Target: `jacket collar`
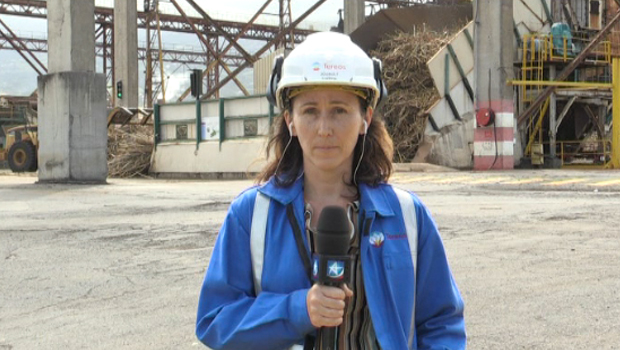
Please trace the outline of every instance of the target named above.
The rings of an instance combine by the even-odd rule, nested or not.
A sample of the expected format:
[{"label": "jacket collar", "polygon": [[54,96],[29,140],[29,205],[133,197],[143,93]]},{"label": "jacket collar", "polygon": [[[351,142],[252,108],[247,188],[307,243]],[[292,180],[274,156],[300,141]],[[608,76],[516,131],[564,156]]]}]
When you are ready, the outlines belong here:
[{"label": "jacket collar", "polygon": [[291,185],[287,187],[283,187],[277,186],[274,175],[272,176],[267,183],[266,183],[257,189],[262,193],[271,198],[279,202],[285,206],[292,202],[296,198],[300,195],[304,196],[303,195],[303,176],[298,177],[296,181]]},{"label": "jacket collar", "polygon": [[[395,215],[387,197],[387,193],[389,186],[386,184],[380,184],[376,186],[370,186],[362,182],[359,186],[361,198],[361,209],[369,213],[374,212],[381,216],[391,216]],[[303,186],[304,176],[300,176],[293,184],[288,187],[281,187],[277,186],[273,177],[268,182],[261,186],[258,190],[262,193],[286,206],[299,196],[303,196]]]},{"label": "jacket collar", "polygon": [[368,213],[374,212],[383,217],[394,216],[395,214],[389,203],[387,196],[387,192],[389,189],[389,185],[382,183],[376,186],[371,186],[365,183],[361,183],[359,187],[361,198],[361,209],[366,211]]}]

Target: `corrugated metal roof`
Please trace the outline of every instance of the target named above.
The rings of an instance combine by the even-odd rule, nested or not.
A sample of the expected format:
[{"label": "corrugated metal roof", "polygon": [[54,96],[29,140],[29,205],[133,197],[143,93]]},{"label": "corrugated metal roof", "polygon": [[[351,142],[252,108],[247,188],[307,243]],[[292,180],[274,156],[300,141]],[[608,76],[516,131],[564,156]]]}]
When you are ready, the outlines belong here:
[{"label": "corrugated metal roof", "polygon": [[473,17],[473,11],[471,3],[461,5],[442,6],[438,5],[420,5],[404,8],[395,8],[382,10],[373,16],[368,18],[365,22],[350,35],[353,41],[365,50],[368,51],[376,48],[377,43],[387,35],[400,31],[410,33],[423,28],[435,31],[441,31],[455,27],[461,27],[468,23]]}]

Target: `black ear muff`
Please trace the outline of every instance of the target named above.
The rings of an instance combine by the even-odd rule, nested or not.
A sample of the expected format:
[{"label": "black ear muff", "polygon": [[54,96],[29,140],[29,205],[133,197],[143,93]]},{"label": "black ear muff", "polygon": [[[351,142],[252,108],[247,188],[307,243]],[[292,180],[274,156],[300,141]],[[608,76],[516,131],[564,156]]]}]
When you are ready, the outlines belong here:
[{"label": "black ear muff", "polygon": [[282,72],[282,67],[284,60],[284,55],[280,53],[274,60],[272,71],[268,84],[267,89],[267,93],[266,91],[268,101],[273,105],[277,107],[277,97],[276,93],[281,76]]},{"label": "black ear muff", "polygon": [[386,86],[382,78],[382,62],[377,58],[373,57],[372,59],[374,68],[374,78],[377,86],[379,90],[379,95],[377,104],[377,108],[381,103],[388,95],[388,91]]}]

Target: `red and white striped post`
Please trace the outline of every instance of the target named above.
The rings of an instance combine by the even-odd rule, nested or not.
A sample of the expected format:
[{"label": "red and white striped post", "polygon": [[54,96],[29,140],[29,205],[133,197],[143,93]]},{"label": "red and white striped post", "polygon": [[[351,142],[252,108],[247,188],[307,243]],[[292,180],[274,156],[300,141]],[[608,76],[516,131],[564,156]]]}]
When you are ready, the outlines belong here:
[{"label": "red and white striped post", "polygon": [[475,60],[474,64],[476,89],[475,98],[476,127],[474,133],[474,170],[484,171],[489,170],[514,169],[515,126],[513,96],[512,87],[507,85],[507,81],[512,79],[514,58],[513,5],[513,0],[475,0]]},{"label": "red and white striped post", "polygon": [[513,169],[515,162],[514,156],[515,124],[513,104],[513,100],[497,100],[499,101],[479,102],[476,111],[476,127],[474,131],[474,170],[479,170],[481,171],[490,170]]}]

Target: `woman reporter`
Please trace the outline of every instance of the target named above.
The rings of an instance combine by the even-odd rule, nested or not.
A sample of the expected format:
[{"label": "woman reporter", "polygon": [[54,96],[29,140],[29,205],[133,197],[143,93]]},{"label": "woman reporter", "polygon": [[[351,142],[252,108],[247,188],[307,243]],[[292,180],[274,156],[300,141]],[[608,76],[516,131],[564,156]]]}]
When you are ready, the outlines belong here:
[{"label": "woman reporter", "polygon": [[[426,208],[415,195],[387,184],[392,171],[392,142],[381,120],[374,115],[374,110],[386,93],[381,77],[381,62],[369,57],[345,35],[334,33],[317,33],[311,35],[286,58],[276,58],[268,94],[271,100],[283,113],[276,119],[267,150],[274,155],[258,178],[260,184],[241,193],[232,203],[219,234],[202,288],[198,310],[196,334],[202,342],[214,349],[322,349],[320,327],[338,327],[335,349],[464,349],[466,345],[462,298],[453,279],[436,225]],[[352,258],[350,280],[341,288],[312,284],[309,259],[315,251],[315,233],[319,214],[326,206],[338,206],[346,209],[351,227],[349,254]]]}]

